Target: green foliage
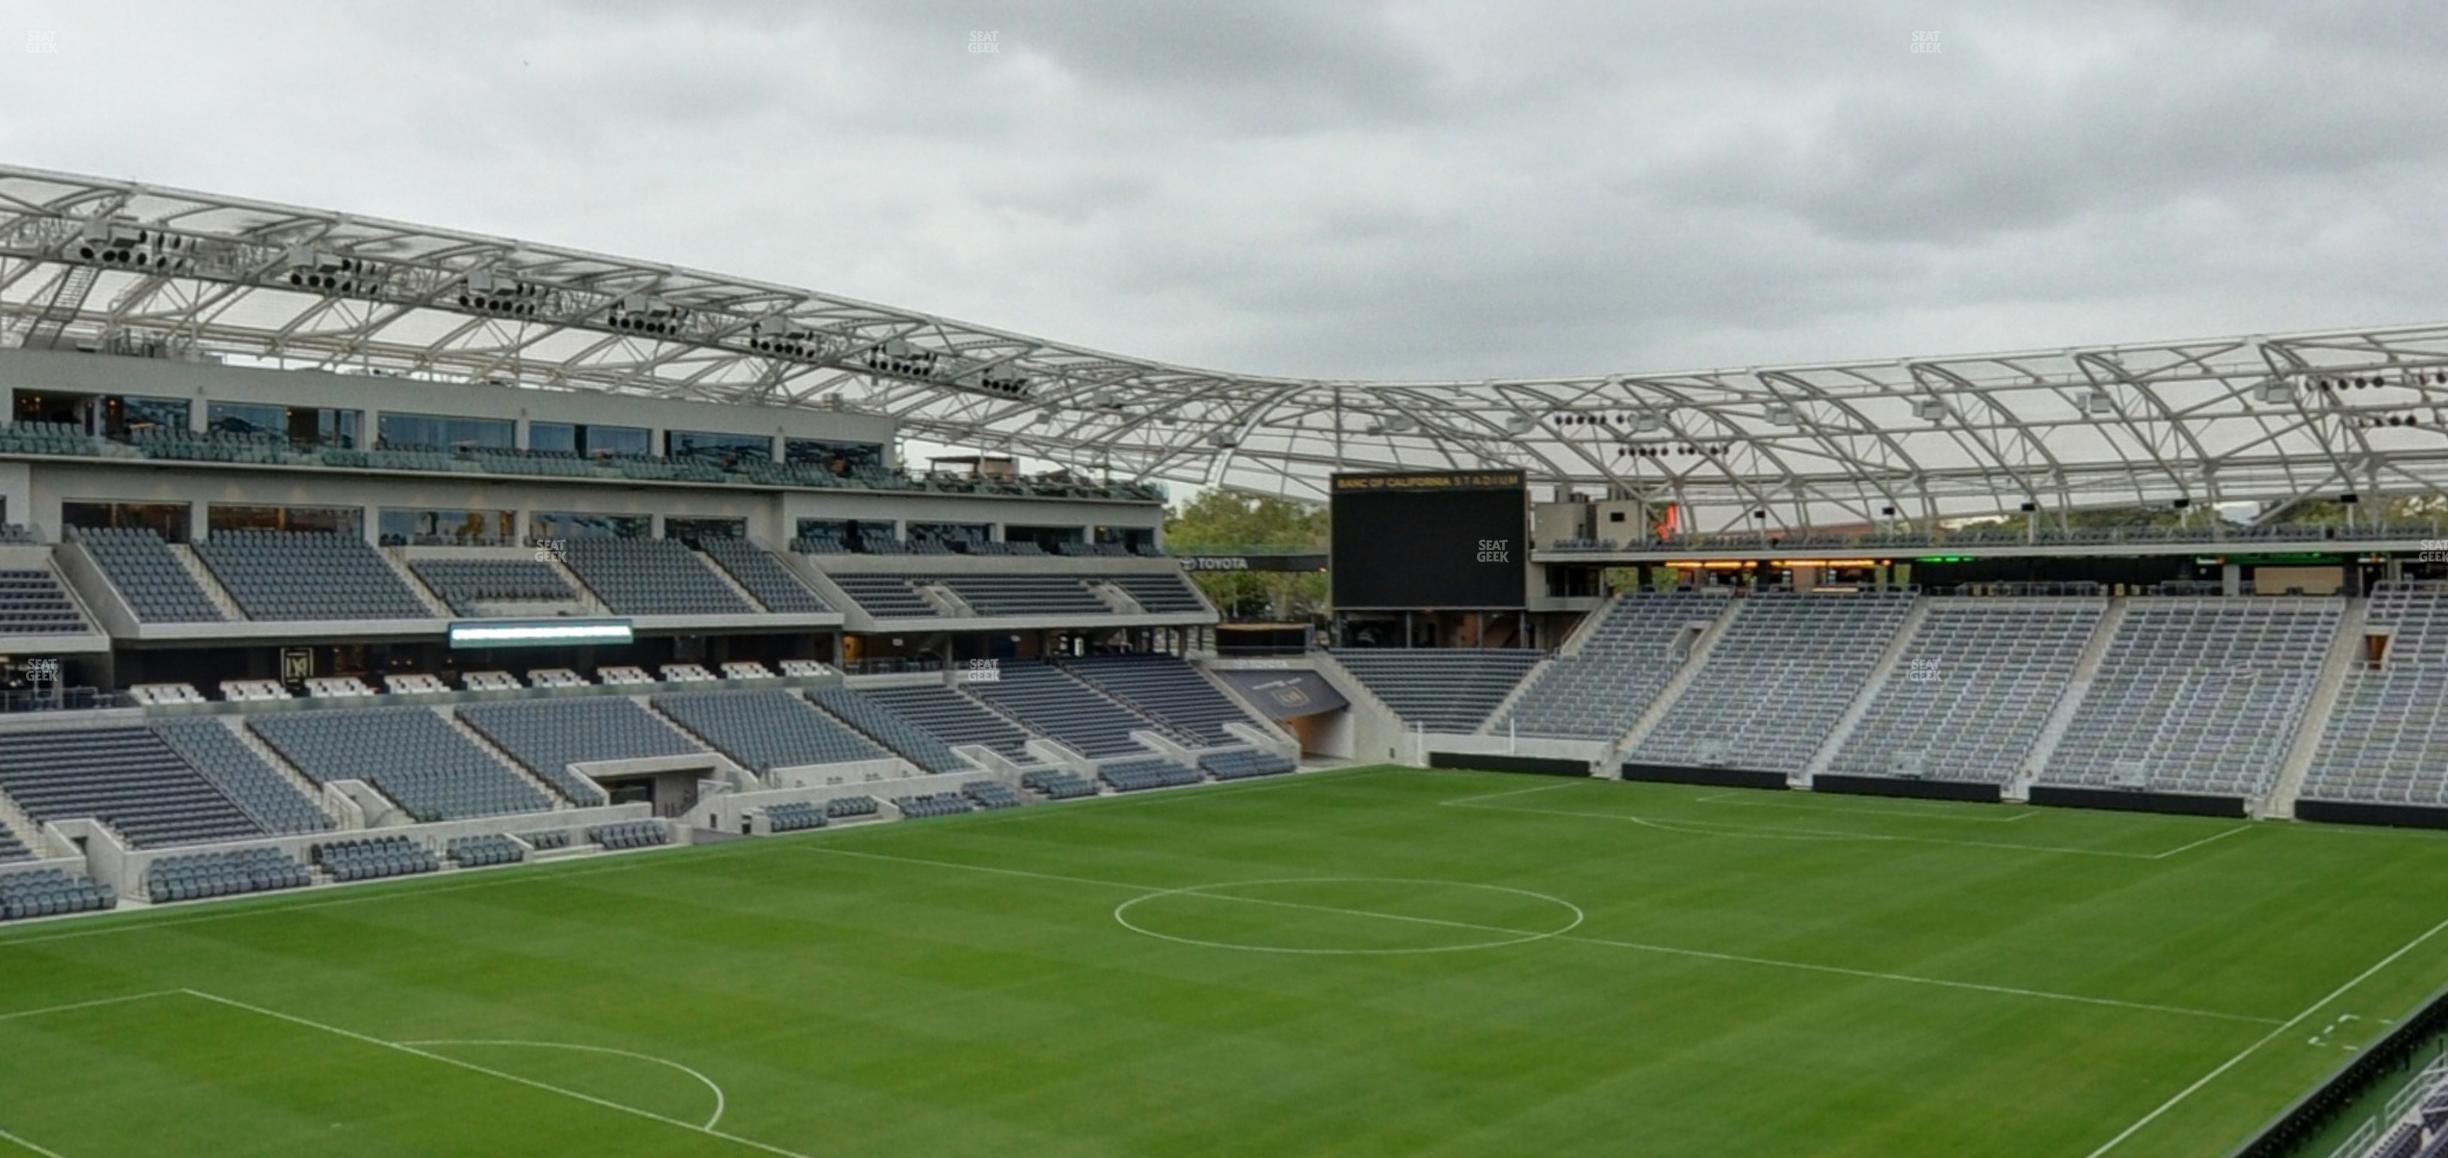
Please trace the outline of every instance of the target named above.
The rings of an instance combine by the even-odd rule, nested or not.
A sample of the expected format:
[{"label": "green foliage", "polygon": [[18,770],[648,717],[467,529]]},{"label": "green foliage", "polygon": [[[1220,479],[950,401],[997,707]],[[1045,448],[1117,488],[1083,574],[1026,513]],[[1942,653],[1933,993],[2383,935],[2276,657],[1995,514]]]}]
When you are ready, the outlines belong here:
[{"label": "green foliage", "polygon": [[[1210,489],[1189,504],[1169,511],[1163,532],[1167,549],[1176,553],[1228,553],[1258,549],[1326,552],[1328,544],[1328,514],[1324,505]],[[1329,595],[1324,572],[1201,572],[1189,576],[1227,618],[1300,622],[1325,612]]]}]

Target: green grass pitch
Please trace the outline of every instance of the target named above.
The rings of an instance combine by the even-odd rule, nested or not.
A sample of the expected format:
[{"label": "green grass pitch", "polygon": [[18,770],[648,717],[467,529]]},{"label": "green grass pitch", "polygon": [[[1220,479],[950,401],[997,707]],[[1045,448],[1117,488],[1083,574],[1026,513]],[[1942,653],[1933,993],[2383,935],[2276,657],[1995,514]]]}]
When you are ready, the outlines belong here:
[{"label": "green grass pitch", "polygon": [[0,937],[0,1155],[741,1155],[822,1156],[1423,1155],[2197,1155],[2224,1152],[2448,979],[2448,835],[1382,768],[1360,770],[22,927]]}]

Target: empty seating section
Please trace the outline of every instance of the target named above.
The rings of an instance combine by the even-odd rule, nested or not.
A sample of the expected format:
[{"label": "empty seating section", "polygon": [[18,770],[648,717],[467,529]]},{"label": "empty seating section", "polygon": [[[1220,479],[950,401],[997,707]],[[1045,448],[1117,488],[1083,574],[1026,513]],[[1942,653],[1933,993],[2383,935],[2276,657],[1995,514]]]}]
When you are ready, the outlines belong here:
[{"label": "empty seating section", "polygon": [[889,710],[949,744],[980,744],[1018,762],[1034,762],[1024,745],[1031,734],[1016,723],[939,683],[904,687],[863,689],[858,693],[872,703]]},{"label": "empty seating section", "polygon": [[1002,782],[991,780],[978,780],[965,783],[961,786],[961,794],[980,809],[1003,809],[1021,806],[1025,802],[1014,790]]},{"label": "empty seating section", "polygon": [[764,810],[770,833],[784,833],[816,829],[826,827],[827,819],[822,808],[815,803],[801,801],[769,805]]},{"label": "empty seating section", "polygon": [[215,783],[269,834],[308,834],[332,830],[333,820],[299,791],[292,781],[271,766],[218,718],[165,719],[152,725],[153,732],[197,770]]},{"label": "empty seating section", "polygon": [[1114,609],[1095,595],[1078,577],[1061,575],[957,575],[926,578],[921,580],[946,586],[981,616],[1112,615]]},{"label": "empty seating section", "polygon": [[551,829],[520,833],[519,838],[538,852],[563,849],[569,847],[571,840],[571,833],[565,829]]},{"label": "empty seating section", "polygon": [[285,701],[292,698],[285,686],[274,680],[225,680],[220,686],[224,700],[232,702],[264,702]]},{"label": "empty seating section", "polygon": [[1943,598],[1931,600],[1925,618],[1906,645],[1897,665],[1826,769],[1841,775],[1906,775],[1984,783],[2007,783],[2026,765],[2107,608],[2103,600],[2039,600],[2008,598]]},{"label": "empty seating section", "polygon": [[2192,599],[2164,597],[2133,601],[2104,655],[2101,667],[2039,779],[2058,784],[2228,796],[2259,796],[2273,786],[2344,611],[2342,600],[2278,597]]},{"label": "empty seating section", "polygon": [[37,869],[0,875],[0,921],[53,916],[115,908],[117,897],[111,891],[80,874],[73,875],[61,869]]},{"label": "empty seating section", "polygon": [[196,552],[250,620],[372,620],[433,618],[433,610],[413,593],[375,548],[358,537],[324,532],[221,531],[195,546]]},{"label": "empty seating section", "polygon": [[216,604],[156,532],[149,528],[88,528],[71,530],[71,539],[81,545],[140,621],[159,623],[218,622],[226,619]]},{"label": "empty seating section", "polygon": [[719,678],[700,665],[693,663],[672,663],[661,666],[660,673],[664,682],[693,683],[717,683]]},{"label": "empty seating section", "polygon": [[1180,657],[1160,655],[1116,655],[1069,661],[1065,665],[1069,671],[1119,698],[1138,711],[1208,743],[1234,743],[1240,740],[1223,727],[1227,722],[1256,726],[1255,721],[1234,701]]},{"label": "empty seating section", "polygon": [[446,693],[450,690],[439,676],[431,673],[386,673],[382,678],[389,692],[395,694],[423,694]]},{"label": "empty seating section", "polygon": [[1127,574],[1108,577],[1108,581],[1119,587],[1149,614],[1203,613],[1209,610],[1184,576],[1177,573],[1163,574]]},{"label": "empty seating section", "polygon": [[1202,783],[1203,778],[1199,772],[1166,759],[1149,759],[1114,763],[1101,767],[1098,772],[1099,779],[1118,793]]},{"label": "empty seating section", "polygon": [[583,776],[568,769],[571,764],[610,760],[702,754],[702,748],[630,699],[615,694],[555,699],[463,704],[456,707],[458,717],[573,802],[587,803],[599,799],[602,791]]},{"label": "empty seating section", "polygon": [[451,838],[446,845],[446,854],[451,861],[464,868],[483,867],[520,863],[525,859],[525,850],[507,835],[488,834]]},{"label": "empty seating section", "polygon": [[957,793],[938,793],[921,795],[894,797],[893,803],[904,819],[919,819],[955,815],[972,811],[971,803],[962,795]]},{"label": "empty seating section", "polygon": [[670,693],[652,698],[652,705],[742,765],[760,773],[780,768],[889,758],[887,753],[790,692],[781,690]]},{"label": "empty seating section", "polygon": [[502,671],[472,671],[462,674],[462,686],[468,690],[479,691],[519,690],[521,686],[515,676]]},{"label": "empty seating section", "polygon": [[669,842],[669,835],[664,825],[655,821],[632,821],[602,825],[591,830],[589,834],[593,842],[609,850],[622,850],[661,846]]},{"label": "empty seating section", "polygon": [[0,823],[0,864],[31,859],[33,854],[6,825]]},{"label": "empty seating section", "polygon": [[1088,756],[1106,756],[1142,752],[1146,749],[1129,735],[1134,730],[1160,731],[1159,726],[1100,695],[1080,681],[1045,663],[1006,663],[999,668],[996,680],[964,683],[964,690],[1025,721],[1027,725]]},{"label": "empty seating section", "polygon": [[568,540],[563,550],[563,561],[613,613],[625,615],[676,615],[747,614],[753,611],[693,550],[675,540],[590,537]]},{"label": "empty seating section", "polygon": [[0,635],[13,634],[39,635],[76,633],[90,630],[70,595],[50,571],[39,568],[0,569]]},{"label": "empty seating section", "polygon": [[1337,649],[1330,653],[1407,724],[1438,732],[1474,733],[1544,653],[1526,649]]},{"label": "empty seating section", "polygon": [[[564,668],[530,670],[528,678],[534,687],[586,687],[591,686],[588,680],[573,670]],[[515,687],[515,681],[511,686]]]},{"label": "empty seating section", "polygon": [[233,840],[264,835],[264,830],[240,806],[147,727],[126,726],[51,730],[0,735],[0,787],[37,821],[89,818],[105,822],[136,846],[145,847]]},{"label": "empty seating section", "polygon": [[551,564],[535,559],[493,558],[410,559],[408,565],[418,578],[458,615],[479,615],[484,605],[510,603],[569,603],[580,599]]},{"label": "empty seating section", "polygon": [[880,804],[874,797],[865,795],[853,795],[833,798],[825,802],[824,810],[827,819],[854,819],[877,816],[880,812]]},{"label": "empty seating section", "polygon": [[1647,763],[1693,766],[1732,765],[1761,771],[1798,772],[1805,768],[1866,683],[1913,608],[1913,596],[1903,593],[1831,594],[1766,593],[1738,603],[1701,668],[1633,750],[1633,759]]},{"label": "empty seating section", "polygon": [[774,678],[774,673],[758,661],[725,661],[720,666],[722,679],[730,680],[758,680]]},{"label": "empty seating section", "polygon": [[2357,661],[2349,670],[2316,750],[2301,795],[2308,798],[2367,803],[2448,806],[2448,588],[2385,583],[2373,591],[2365,635],[2385,631],[2391,635],[2380,667]]},{"label": "empty seating section", "polygon": [[824,613],[833,610],[771,553],[745,539],[715,537],[700,541],[704,551],[767,609],[777,613]]},{"label": "empty seating section", "polygon": [[1264,752],[1251,750],[1207,754],[1199,758],[1199,769],[1219,781],[1260,777],[1289,773],[1297,770],[1296,762],[1286,757]]},{"label": "empty seating section", "polygon": [[39,541],[32,529],[22,524],[12,523],[0,523],[0,545],[37,545]]},{"label": "empty seating section", "polygon": [[1042,769],[1023,773],[1022,786],[1050,800],[1076,799],[1097,796],[1099,792],[1095,784],[1069,771],[1057,769]]},{"label": "empty seating section", "polygon": [[403,835],[346,840],[322,844],[314,849],[316,862],[336,881],[343,882],[377,879],[438,871],[441,865],[431,850]]},{"label": "empty seating section", "polygon": [[830,577],[861,609],[878,618],[931,617],[939,614],[935,607],[918,594],[909,577],[898,575],[852,575],[838,574]]},{"label": "empty seating section", "polygon": [[313,882],[308,868],[278,848],[258,847],[225,852],[213,852],[164,857],[152,861],[144,876],[144,893],[153,904],[303,887]]},{"label": "empty seating section", "polygon": [[1611,601],[1571,655],[1558,655],[1494,725],[1492,731],[1523,736],[1615,741],[1629,732],[1673,678],[1679,663],[1678,647],[1687,647],[1732,601],[1724,595],[1677,593],[1634,593]]},{"label": "empty seating section", "polygon": [[250,716],[248,726],[294,766],[319,783],[353,778],[370,784],[420,822],[548,810],[553,802],[434,712],[424,706],[269,713]]},{"label": "empty seating section", "polygon": [[892,709],[848,688],[810,689],[807,696],[833,716],[930,773],[949,773],[969,770],[969,765],[955,754],[945,742]]}]

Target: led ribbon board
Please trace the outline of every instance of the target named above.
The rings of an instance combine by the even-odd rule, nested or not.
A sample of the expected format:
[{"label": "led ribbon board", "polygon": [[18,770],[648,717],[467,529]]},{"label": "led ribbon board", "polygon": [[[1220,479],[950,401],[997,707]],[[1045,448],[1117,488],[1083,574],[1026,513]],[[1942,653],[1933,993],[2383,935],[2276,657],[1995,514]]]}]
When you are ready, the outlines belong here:
[{"label": "led ribbon board", "polygon": [[447,640],[451,649],[617,644],[629,644],[634,638],[632,623],[624,619],[552,619],[548,620],[505,620],[450,623]]}]

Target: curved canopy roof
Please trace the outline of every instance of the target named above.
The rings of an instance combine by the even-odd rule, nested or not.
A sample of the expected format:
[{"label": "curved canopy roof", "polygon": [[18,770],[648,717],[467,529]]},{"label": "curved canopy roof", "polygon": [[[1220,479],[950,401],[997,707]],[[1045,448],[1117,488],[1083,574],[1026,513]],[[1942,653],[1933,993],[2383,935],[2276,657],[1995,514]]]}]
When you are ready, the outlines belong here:
[{"label": "curved canopy roof", "polygon": [[1337,470],[1508,467],[1583,491],[1683,503],[1701,529],[1766,517],[1778,525],[1827,525],[1922,517],[2192,500],[2199,503],[2438,491],[2448,482],[2448,323],[2335,332],[1788,366],[1484,381],[1340,381],[1243,375],[1130,357],[810,290],[503,238],[99,178],[0,167],[0,344],[191,350],[535,388],[582,389],[753,405],[857,408],[894,416],[906,437],[1040,458],[1127,478],[1178,480],[1314,499]]}]

